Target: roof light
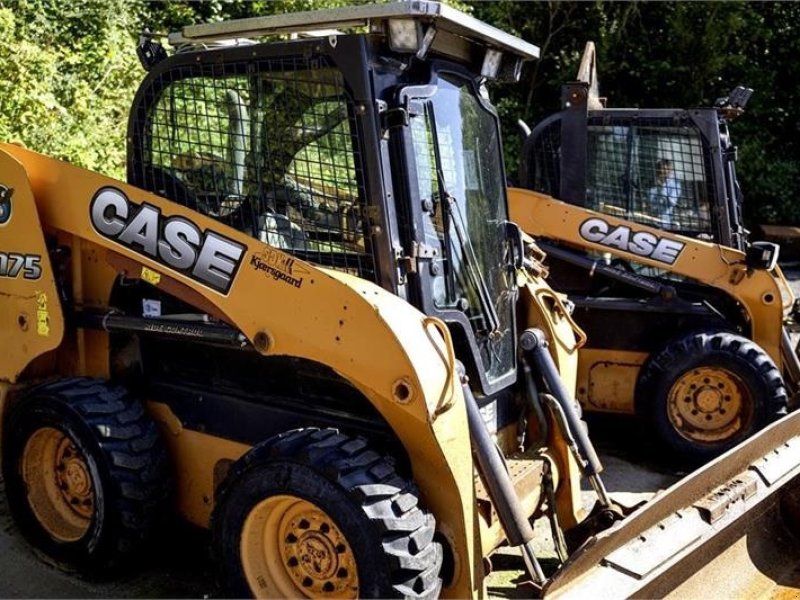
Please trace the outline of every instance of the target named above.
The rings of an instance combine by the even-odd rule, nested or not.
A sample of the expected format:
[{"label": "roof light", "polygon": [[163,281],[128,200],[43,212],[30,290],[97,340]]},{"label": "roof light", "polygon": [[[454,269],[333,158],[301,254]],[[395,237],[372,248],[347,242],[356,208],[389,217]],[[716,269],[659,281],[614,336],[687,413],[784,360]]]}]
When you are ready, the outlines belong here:
[{"label": "roof light", "polygon": [[417,20],[411,19],[388,19],[389,39],[389,43],[390,47],[393,51],[407,53],[416,53],[419,49],[422,37],[421,27]]},{"label": "roof light", "polygon": [[486,51],[481,69],[481,75],[490,79],[495,79],[500,69],[501,63],[502,63],[503,53],[498,50],[490,48]]}]

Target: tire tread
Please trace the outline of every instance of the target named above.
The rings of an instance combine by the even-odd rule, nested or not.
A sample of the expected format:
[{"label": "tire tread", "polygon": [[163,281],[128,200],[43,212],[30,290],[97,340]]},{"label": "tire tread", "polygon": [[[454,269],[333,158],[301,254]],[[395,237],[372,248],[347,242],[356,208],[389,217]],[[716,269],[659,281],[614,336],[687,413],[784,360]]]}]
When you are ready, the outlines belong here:
[{"label": "tire tread", "polygon": [[164,515],[170,492],[166,453],[155,425],[144,410],[141,402],[131,396],[124,387],[102,380],[84,377],[74,377],[39,386],[33,389],[28,398],[21,399],[18,407],[37,398],[49,398],[70,408],[91,432],[108,469],[108,480],[113,490],[104,496],[114,504],[107,509],[120,515],[110,550],[104,556],[94,557],[92,568],[110,568],[120,565],[124,556],[139,548],[152,534]]},{"label": "tire tread", "polygon": [[233,465],[225,483],[219,489],[216,507],[223,506],[227,489],[250,469],[255,468],[266,460],[288,460],[313,469],[339,485],[361,507],[380,535],[382,548],[390,566],[392,588],[398,597],[413,599],[437,599],[443,583],[439,576],[444,555],[441,543],[434,541],[435,523],[434,516],[419,505],[417,486],[398,475],[391,460],[372,450],[364,438],[347,436],[335,430],[308,428],[281,434],[257,446]]},{"label": "tire tread", "polygon": [[[752,341],[737,334],[726,331],[711,330],[688,333],[670,343],[661,351],[652,355],[642,369],[637,386],[636,399],[637,413],[654,423],[657,418],[653,398],[658,396],[663,390],[665,379],[673,383],[672,375],[688,357],[703,356],[711,354],[745,362],[752,366],[766,392],[756,401],[758,409],[755,416],[754,431],[787,414],[788,394],[781,373],[767,353]],[[662,439],[663,443],[690,461],[705,460],[727,449],[723,444],[716,450],[704,452],[699,448],[692,450],[686,445],[680,449],[668,440]]]}]

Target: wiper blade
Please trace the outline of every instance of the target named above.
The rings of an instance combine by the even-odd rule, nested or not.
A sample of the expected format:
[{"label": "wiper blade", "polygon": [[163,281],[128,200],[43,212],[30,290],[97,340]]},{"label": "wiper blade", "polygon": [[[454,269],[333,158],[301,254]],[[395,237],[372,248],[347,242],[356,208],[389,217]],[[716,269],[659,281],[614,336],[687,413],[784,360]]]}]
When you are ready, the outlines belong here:
[{"label": "wiper blade", "polygon": [[[500,324],[491,296],[480,268],[480,262],[475,254],[471,241],[466,232],[462,213],[456,200],[448,191],[442,169],[442,163],[435,114],[430,114],[431,125],[430,129],[436,170],[437,184],[449,220],[453,225],[466,269],[467,278],[475,289],[483,317],[488,321],[489,335],[490,340],[501,337]],[[451,238],[449,232],[445,231],[449,243]]]},{"label": "wiper blade", "polygon": [[470,239],[466,231],[462,212],[457,201],[447,190],[441,168],[437,167],[437,177],[439,189],[447,212],[456,234],[466,270],[467,276],[475,290],[483,313],[488,322],[490,332],[490,336],[499,332],[499,319],[493,304],[490,292],[480,269],[480,262],[477,257]]}]

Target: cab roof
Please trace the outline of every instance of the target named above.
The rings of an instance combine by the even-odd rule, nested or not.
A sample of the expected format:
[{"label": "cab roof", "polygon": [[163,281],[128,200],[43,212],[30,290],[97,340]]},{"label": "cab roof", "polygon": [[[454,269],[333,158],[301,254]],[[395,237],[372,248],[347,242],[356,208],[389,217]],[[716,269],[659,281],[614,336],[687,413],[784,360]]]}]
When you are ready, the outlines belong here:
[{"label": "cab roof", "polygon": [[291,13],[185,26],[180,31],[169,34],[169,42],[172,46],[195,45],[247,38],[261,38],[272,35],[317,36],[336,36],[349,29],[367,27],[371,33],[384,33],[388,38],[393,50],[424,56],[435,41],[439,47],[444,44],[437,37],[449,40],[448,46],[455,46],[460,39],[496,52],[501,52],[521,62],[539,57],[539,48],[471,16],[439,2],[424,0],[407,0],[383,4],[373,4]]}]

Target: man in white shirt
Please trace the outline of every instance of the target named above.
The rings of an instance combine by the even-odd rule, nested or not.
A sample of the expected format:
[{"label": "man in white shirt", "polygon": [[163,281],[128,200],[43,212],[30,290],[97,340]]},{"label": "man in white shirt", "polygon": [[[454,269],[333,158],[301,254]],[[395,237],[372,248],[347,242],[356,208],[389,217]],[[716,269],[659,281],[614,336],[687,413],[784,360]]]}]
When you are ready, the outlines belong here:
[{"label": "man in white shirt", "polygon": [[681,185],[675,178],[673,173],[672,162],[668,159],[660,159],[656,164],[656,173],[655,186],[648,189],[648,200],[655,209],[659,211],[659,216],[662,225],[665,229],[669,229],[672,224],[672,216],[674,209],[677,204],[681,194]]}]

